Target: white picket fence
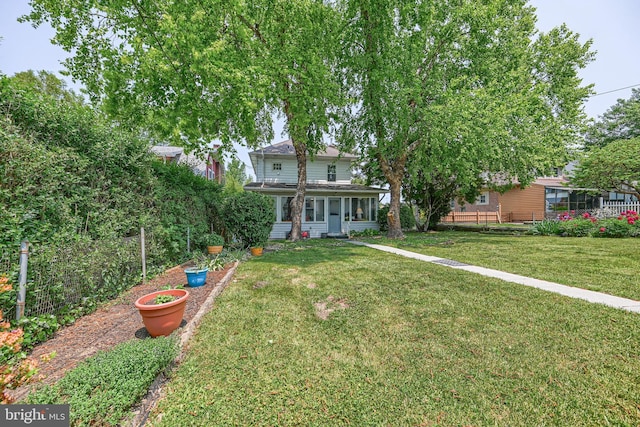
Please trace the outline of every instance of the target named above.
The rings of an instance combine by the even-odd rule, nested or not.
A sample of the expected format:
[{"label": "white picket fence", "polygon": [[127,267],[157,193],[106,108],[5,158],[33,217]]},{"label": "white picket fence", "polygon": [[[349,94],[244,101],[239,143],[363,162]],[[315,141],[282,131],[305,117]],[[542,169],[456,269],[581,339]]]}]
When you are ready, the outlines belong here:
[{"label": "white picket fence", "polygon": [[626,202],[606,201],[601,202],[601,208],[607,208],[617,214],[630,210],[637,212],[640,212],[640,202]]}]

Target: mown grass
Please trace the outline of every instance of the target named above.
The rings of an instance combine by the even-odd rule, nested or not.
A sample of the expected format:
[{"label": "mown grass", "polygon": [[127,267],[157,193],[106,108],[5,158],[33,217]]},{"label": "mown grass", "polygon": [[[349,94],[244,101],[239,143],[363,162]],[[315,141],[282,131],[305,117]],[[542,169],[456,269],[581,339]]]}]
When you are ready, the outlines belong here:
[{"label": "mown grass", "polygon": [[640,300],[640,276],[638,272],[640,264],[640,238],[613,239],[603,238],[518,235],[448,231],[432,233],[407,233],[405,240],[392,240],[384,238],[370,239],[361,239],[372,243],[388,245],[428,255],[446,258],[475,265],[486,267],[623,297]]},{"label": "mown grass", "polygon": [[[205,318],[188,349],[188,355],[166,387],[165,394],[147,424],[151,426],[278,425],[326,426],[331,425],[506,425],[513,426],[572,425],[638,425],[640,421],[640,319],[638,315],[468,273],[340,242],[322,241],[292,245],[239,265],[235,278]],[[315,304],[324,302],[334,309],[326,321],[317,317]]]}]

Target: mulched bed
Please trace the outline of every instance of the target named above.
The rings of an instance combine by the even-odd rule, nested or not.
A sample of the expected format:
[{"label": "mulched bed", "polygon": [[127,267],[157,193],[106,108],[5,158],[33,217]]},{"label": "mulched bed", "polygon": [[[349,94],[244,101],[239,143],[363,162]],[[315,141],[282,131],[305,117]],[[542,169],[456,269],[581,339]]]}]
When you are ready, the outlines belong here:
[{"label": "mulched bed", "polygon": [[134,305],[136,299],[146,294],[159,290],[168,285],[173,286],[184,285],[190,294],[185,310],[182,327],[191,321],[209,296],[215,285],[221,281],[234,264],[229,264],[221,271],[208,271],[206,285],[193,288],[186,286],[185,265],[174,267],[144,284],[137,285],[113,301],[100,308],[95,312],[79,319],[73,324],[61,329],[49,340],[36,346],[30,355],[35,358],[55,352],[56,356],[46,363],[40,363],[39,374],[42,378],[11,392],[19,400],[27,396],[30,389],[42,384],[53,384],[64,376],[66,372],[73,368],[80,362],[102,350],[107,350],[122,342],[150,337],[143,325],[141,317]]}]

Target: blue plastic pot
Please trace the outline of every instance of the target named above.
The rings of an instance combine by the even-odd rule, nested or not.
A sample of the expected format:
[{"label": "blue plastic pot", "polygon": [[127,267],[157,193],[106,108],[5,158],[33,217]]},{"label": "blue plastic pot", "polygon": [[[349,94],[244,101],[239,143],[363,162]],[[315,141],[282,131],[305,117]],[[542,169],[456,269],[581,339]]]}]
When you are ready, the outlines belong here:
[{"label": "blue plastic pot", "polygon": [[187,268],[185,271],[187,278],[187,282],[190,287],[199,287],[205,285],[208,269],[208,268],[203,269],[191,268]]}]

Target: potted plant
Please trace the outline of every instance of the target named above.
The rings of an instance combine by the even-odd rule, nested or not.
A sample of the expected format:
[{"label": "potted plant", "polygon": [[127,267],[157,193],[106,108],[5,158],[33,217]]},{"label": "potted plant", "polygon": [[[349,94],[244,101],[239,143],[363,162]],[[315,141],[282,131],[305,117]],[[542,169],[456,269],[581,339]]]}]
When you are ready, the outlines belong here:
[{"label": "potted plant", "polygon": [[182,321],[187,301],[189,296],[189,291],[182,289],[165,289],[147,294],[137,299],[134,303],[142,318],[144,326],[152,337],[162,336],[166,336],[178,328]]},{"label": "potted plant", "polygon": [[223,270],[225,266],[224,258],[221,258],[218,254],[213,258],[201,253],[197,253],[194,258],[193,261],[195,265],[184,269],[187,279],[188,285],[191,287],[196,287],[204,285],[206,281],[208,271],[216,271]]},{"label": "potted plant", "polygon": [[224,238],[220,235],[214,232],[205,235],[204,239],[207,246],[207,250],[209,254],[220,254],[222,251],[224,243]]}]

